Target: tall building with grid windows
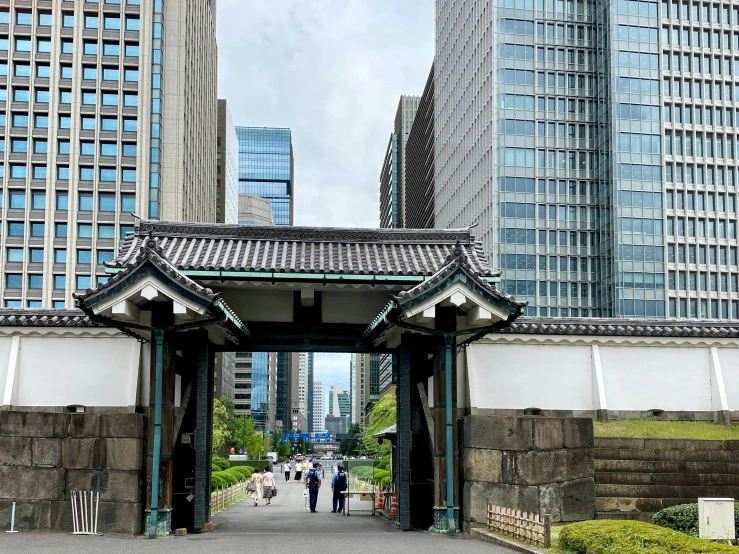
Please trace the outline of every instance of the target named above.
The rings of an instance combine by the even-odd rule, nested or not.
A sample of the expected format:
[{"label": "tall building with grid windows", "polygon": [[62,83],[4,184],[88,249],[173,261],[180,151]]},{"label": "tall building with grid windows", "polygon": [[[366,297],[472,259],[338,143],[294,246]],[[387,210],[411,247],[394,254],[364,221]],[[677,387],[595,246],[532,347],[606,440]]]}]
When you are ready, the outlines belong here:
[{"label": "tall building with grid windows", "polygon": [[460,227],[473,224],[493,262],[503,270],[503,290],[529,302],[528,314],[564,317],[666,317],[731,318],[739,317],[739,279],[737,263],[737,111],[739,63],[739,7],[736,3],[556,0],[494,0],[472,3],[455,0],[436,0],[435,119],[435,224],[439,227]]},{"label": "tall building with grid windows", "polygon": [[269,200],[272,206],[274,225],[292,225],[294,220],[294,167],[291,131],[285,128],[272,128],[236,127],[239,144],[239,193],[256,196]]},{"label": "tall building with grid windows", "polygon": [[396,112],[393,131],[390,136],[380,175],[380,227],[387,228],[400,228],[405,227],[405,197],[406,176],[405,165],[405,151],[407,142],[420,100],[420,96],[401,95]]},{"label": "tall building with grid windows", "polygon": [[144,218],[201,221],[215,221],[215,171],[216,71],[215,17],[208,0],[122,0],[31,2],[11,0],[0,6],[0,142],[3,158],[0,168],[3,215],[0,248],[5,264],[0,290],[5,308],[72,308],[72,293],[90,288],[107,279],[104,263],[112,259],[123,237],[134,226],[133,212]]},{"label": "tall building with grid windows", "polygon": [[246,415],[252,417],[256,429],[276,431],[277,360],[277,354],[265,352],[237,352],[235,356],[235,371],[234,398],[236,415]]}]

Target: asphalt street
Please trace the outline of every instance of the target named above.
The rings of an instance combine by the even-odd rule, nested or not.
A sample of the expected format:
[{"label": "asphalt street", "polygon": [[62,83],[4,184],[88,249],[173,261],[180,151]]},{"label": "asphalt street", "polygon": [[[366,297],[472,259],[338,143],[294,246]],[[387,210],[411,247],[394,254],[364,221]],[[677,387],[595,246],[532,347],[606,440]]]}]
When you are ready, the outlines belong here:
[{"label": "asphalt street", "polygon": [[330,554],[334,553],[367,554],[380,554],[384,552],[416,553],[438,551],[448,554],[504,554],[512,552],[505,548],[477,541],[465,536],[455,538],[418,531],[404,532],[397,530],[391,522],[371,514],[371,503],[353,503],[352,508],[358,510],[349,517],[331,513],[331,492],[328,483],[319,494],[318,513],[304,509],[303,484],[293,481],[288,484],[278,480],[278,496],[273,499],[272,506],[266,506],[263,499],[256,508],[250,497],[213,516],[216,529],[211,532],[183,537],[169,537],[155,540],[100,536],[75,536],[67,534],[37,533],[0,534],[0,552],[28,553],[129,554],[133,553],[182,554],[198,552],[273,554]]}]

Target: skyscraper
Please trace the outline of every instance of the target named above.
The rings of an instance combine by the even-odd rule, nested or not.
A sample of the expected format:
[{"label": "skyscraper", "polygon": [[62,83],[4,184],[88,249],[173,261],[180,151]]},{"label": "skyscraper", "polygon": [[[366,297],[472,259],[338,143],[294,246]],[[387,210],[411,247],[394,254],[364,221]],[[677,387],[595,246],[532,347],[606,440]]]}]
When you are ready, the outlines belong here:
[{"label": "skyscraper", "polygon": [[277,128],[236,127],[239,143],[239,193],[255,195],[269,200],[272,205],[275,225],[292,225],[294,210],[294,168],[291,129]]},{"label": "skyscraper", "polygon": [[328,411],[328,415],[335,417],[345,417],[350,424],[351,421],[351,403],[350,394],[341,387],[337,385],[331,385],[329,389]]},{"label": "skyscraper", "polygon": [[[215,222],[216,70],[215,18],[208,0],[153,2],[25,2],[10,0],[0,10],[1,75],[0,97],[5,104],[0,113],[0,142],[5,153],[0,172],[4,209],[0,247],[6,258],[0,289],[5,307],[72,307],[72,294],[108,280],[103,263],[112,259],[122,239],[135,223],[131,211],[144,218]],[[188,22],[186,34],[180,19]]]},{"label": "skyscraper", "polygon": [[731,6],[625,0],[618,2],[519,0],[470,3],[437,0],[435,80],[436,169],[435,222],[438,227],[458,227],[473,224],[494,264],[503,269],[503,290],[529,302],[528,314],[556,316],[609,316],[731,318],[739,316],[739,290],[736,262],[737,129],[734,104],[737,92],[732,79],[734,36],[739,36],[739,9]]},{"label": "skyscraper", "polygon": [[401,95],[396,113],[393,131],[390,136],[380,175],[380,227],[387,228],[400,228],[405,227],[405,192],[406,174],[404,165],[406,144],[420,100],[420,96]]},{"label": "skyscraper", "polygon": [[351,423],[359,424],[360,428],[364,429],[367,424],[367,419],[371,406],[379,399],[379,371],[382,354],[352,354],[350,365]]},{"label": "skyscraper", "polygon": [[411,127],[405,149],[405,185],[406,196],[404,228],[434,228],[434,163],[435,159],[434,140],[434,70],[432,66]]},{"label": "skyscraper", "polygon": [[239,196],[238,192],[239,178],[239,142],[228,105],[226,100],[218,99],[217,158],[216,201],[216,223],[237,224],[239,219]]},{"label": "skyscraper", "polygon": [[277,353],[257,352],[236,352],[235,357],[235,411],[237,415],[248,415],[254,420],[255,428],[274,431],[276,427],[277,362]]},{"label": "skyscraper", "polygon": [[325,426],[325,417],[326,413],[325,406],[326,400],[324,384],[320,381],[316,380],[313,386],[314,398],[313,407],[313,423],[312,432],[321,433],[326,431]]}]

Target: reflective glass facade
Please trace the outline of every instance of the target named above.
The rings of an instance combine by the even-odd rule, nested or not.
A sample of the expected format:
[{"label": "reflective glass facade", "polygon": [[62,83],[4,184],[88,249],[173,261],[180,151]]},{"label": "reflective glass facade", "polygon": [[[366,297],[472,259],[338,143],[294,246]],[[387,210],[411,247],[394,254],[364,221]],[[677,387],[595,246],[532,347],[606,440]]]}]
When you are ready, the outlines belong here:
[{"label": "reflective glass facade", "polygon": [[[555,0],[493,0],[472,5],[453,0],[437,0],[437,48],[435,64],[436,186],[436,226],[459,227],[475,223],[489,255],[503,271],[503,290],[529,302],[528,315],[565,317],[689,317],[723,319],[739,316],[739,275],[736,240],[738,139],[736,126],[739,65],[739,3]],[[488,36],[492,40],[481,56],[478,47]],[[458,15],[468,9],[470,19]]]},{"label": "reflective glass facade", "polygon": [[294,178],[293,173],[293,156],[290,129],[266,128],[236,127],[239,145],[239,193],[255,195],[269,200],[272,206],[275,225],[293,225],[293,207],[292,202]]}]

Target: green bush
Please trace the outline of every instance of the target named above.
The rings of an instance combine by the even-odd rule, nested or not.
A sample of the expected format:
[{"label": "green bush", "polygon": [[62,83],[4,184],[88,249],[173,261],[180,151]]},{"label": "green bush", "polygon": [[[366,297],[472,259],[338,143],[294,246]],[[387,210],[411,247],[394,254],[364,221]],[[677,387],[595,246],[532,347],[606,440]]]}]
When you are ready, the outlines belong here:
[{"label": "green bush", "polygon": [[219,472],[215,472],[212,474],[211,481],[211,487],[213,488],[225,486],[226,482],[219,474]]},{"label": "green bush", "polygon": [[221,471],[221,469],[218,465],[214,464],[213,463],[211,468],[212,472],[217,472]]},{"label": "green bush", "polygon": [[229,461],[221,457],[213,457],[212,460],[212,465],[215,465],[219,467],[221,471],[228,469],[231,465]]},{"label": "green bush", "polygon": [[213,474],[213,477],[218,477],[222,480],[224,485],[231,485],[236,483],[240,480],[237,476],[227,470],[225,471],[221,471]]},{"label": "green bush", "polygon": [[560,547],[568,548],[578,554],[691,554],[738,553],[737,548],[727,545],[719,544],[696,538],[651,524],[637,521],[611,520],[596,520],[577,523],[565,526],[561,530],[559,536]]},{"label": "green bush", "polygon": [[390,469],[390,458],[391,457],[387,456],[380,460],[379,462],[377,466],[377,467],[381,469],[388,470]]},{"label": "green bush", "polygon": [[[656,525],[684,533],[693,537],[697,537],[699,533],[699,527],[698,504],[683,504],[663,509],[654,515],[652,522]],[[735,522],[737,537],[739,537],[739,501],[734,506]]]},{"label": "green bush", "polygon": [[231,461],[229,466],[233,467],[246,466],[254,468],[258,468],[260,471],[272,465],[272,460],[246,460],[244,461]]},{"label": "green bush", "polygon": [[230,472],[231,471],[238,473],[242,476],[242,480],[251,478],[251,476],[254,472],[254,468],[249,466],[237,466],[230,468]]}]

